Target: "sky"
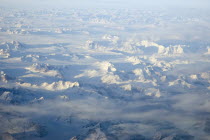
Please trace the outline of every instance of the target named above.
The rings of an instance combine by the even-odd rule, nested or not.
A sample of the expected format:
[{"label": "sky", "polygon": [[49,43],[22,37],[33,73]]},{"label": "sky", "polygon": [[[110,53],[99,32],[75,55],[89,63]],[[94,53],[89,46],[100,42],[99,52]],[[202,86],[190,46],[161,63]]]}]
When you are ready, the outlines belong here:
[{"label": "sky", "polygon": [[206,8],[210,7],[210,1],[208,0],[176,0],[172,1],[166,0],[14,0],[0,0],[0,6],[7,7],[17,7],[21,8],[25,7],[29,8],[38,7],[58,7],[63,8],[61,7],[68,8],[116,8],[132,8],[151,7],[174,7],[193,8]]}]

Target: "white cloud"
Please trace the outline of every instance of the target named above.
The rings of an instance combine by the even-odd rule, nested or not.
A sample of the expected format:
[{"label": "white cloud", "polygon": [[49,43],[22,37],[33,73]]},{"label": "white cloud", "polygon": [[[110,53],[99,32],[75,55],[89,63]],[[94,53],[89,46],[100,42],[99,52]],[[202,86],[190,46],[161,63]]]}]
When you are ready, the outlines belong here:
[{"label": "white cloud", "polygon": [[155,0],[157,1],[151,0],[146,0],[148,1],[142,0],[132,0],[128,2],[129,1],[123,0],[99,0],[101,1],[93,0],[88,0],[90,1],[82,0],[75,1],[73,0],[60,0],[59,2],[56,0],[36,0],[38,1],[30,0],[19,0],[16,2],[15,0],[15,2],[11,0],[1,0],[1,4],[9,6],[8,5],[15,7],[19,6],[24,7],[44,7],[42,6],[51,7],[76,7],[102,7],[100,8],[109,7],[113,8],[129,7],[135,8],[144,7],[163,7],[172,6],[187,7],[191,8],[192,7],[203,7],[201,8],[207,7],[208,4],[209,6],[209,1],[207,0],[184,0],[186,1],[178,0],[174,1],[160,0]]}]

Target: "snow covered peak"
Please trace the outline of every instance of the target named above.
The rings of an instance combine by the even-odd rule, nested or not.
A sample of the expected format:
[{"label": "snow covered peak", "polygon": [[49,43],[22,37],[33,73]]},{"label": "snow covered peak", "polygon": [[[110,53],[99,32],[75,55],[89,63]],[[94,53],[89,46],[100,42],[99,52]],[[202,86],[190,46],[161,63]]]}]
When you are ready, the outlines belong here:
[{"label": "snow covered peak", "polygon": [[12,78],[8,76],[8,75],[3,72],[5,71],[1,71],[0,74],[0,81],[7,83],[9,80],[12,80]]},{"label": "snow covered peak", "polygon": [[67,82],[62,81],[58,81],[58,82],[49,83],[45,82],[40,85],[38,85],[27,83],[16,83],[19,85],[23,87],[30,88],[38,89],[42,89],[52,91],[57,91],[66,90],[74,87],[78,87],[79,85],[79,83],[78,82],[74,82],[66,81]]},{"label": "snow covered peak", "polygon": [[10,91],[5,91],[5,93],[4,91],[0,97],[0,101],[10,102],[13,98],[13,93],[9,92]]},{"label": "snow covered peak", "polygon": [[117,44],[119,40],[119,37],[117,36],[107,35],[107,34],[103,36],[102,39],[112,42],[113,44]]},{"label": "snow covered peak", "polygon": [[49,64],[45,64],[35,63],[34,64],[30,66],[25,68],[26,69],[32,72],[36,73],[40,73],[44,75],[51,76],[59,77],[61,78],[62,76],[58,70],[56,69],[57,68]]},{"label": "snow covered peak", "polygon": [[9,42],[5,42],[0,45],[1,48],[6,49],[10,51],[16,51],[21,49],[24,48],[24,45],[21,43],[17,41],[13,41]]}]

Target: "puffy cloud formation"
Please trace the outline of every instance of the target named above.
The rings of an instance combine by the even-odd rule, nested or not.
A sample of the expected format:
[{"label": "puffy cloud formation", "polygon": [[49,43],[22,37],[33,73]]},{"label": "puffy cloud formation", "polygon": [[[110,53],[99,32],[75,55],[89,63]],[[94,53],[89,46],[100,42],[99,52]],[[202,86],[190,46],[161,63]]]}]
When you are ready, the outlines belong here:
[{"label": "puffy cloud formation", "polygon": [[59,82],[55,82],[48,84],[50,83],[45,82],[40,85],[35,85],[28,83],[17,83],[18,85],[24,87],[29,88],[42,89],[52,91],[56,91],[65,90],[69,89],[73,87],[78,87],[79,85],[79,83],[78,82],[74,82],[66,81],[67,82],[61,81],[57,81]]}]

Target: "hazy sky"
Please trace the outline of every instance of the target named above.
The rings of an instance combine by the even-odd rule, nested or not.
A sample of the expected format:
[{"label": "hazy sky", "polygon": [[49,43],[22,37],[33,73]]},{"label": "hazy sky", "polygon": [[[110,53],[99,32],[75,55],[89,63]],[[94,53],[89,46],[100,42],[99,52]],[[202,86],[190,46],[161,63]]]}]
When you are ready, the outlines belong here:
[{"label": "hazy sky", "polygon": [[118,8],[124,7],[133,8],[150,7],[169,7],[173,6],[175,7],[194,8],[208,8],[210,4],[210,0],[162,0],[0,0],[0,6],[15,7],[41,7],[61,7],[69,8],[67,7],[74,8],[87,8],[91,7],[94,8],[101,8],[105,7]]}]

